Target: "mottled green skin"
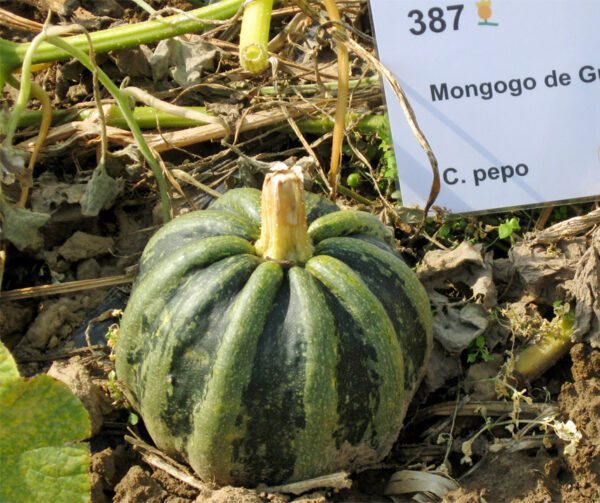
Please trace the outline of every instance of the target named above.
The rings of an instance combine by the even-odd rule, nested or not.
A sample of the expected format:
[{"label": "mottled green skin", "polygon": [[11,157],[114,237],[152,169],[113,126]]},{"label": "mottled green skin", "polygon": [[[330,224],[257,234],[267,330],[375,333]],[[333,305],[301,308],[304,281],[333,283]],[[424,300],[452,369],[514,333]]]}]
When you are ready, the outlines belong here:
[{"label": "mottled green skin", "polygon": [[431,350],[432,322],[428,299],[416,277],[392,249],[393,239],[388,229],[370,214],[339,210],[334,204],[313,195],[307,194],[307,215],[315,252],[306,264],[287,268],[256,256],[252,243],[258,238],[260,221],[260,192],[250,188],[230,191],[208,209],[177,218],[157,232],[144,251],[134,290],[123,318],[116,352],[118,377],[126,386],[129,399],[140,413],[154,441],[161,448],[188,461],[200,476],[218,483],[250,486],[298,481],[343,469],[350,469],[382,459],[392,447]]}]

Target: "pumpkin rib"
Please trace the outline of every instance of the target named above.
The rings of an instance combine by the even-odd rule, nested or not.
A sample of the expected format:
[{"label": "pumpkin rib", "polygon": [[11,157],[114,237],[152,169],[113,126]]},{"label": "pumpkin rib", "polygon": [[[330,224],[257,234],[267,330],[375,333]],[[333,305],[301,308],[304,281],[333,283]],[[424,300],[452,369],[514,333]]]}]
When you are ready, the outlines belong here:
[{"label": "pumpkin rib", "polygon": [[337,392],[335,386],[336,351],[337,341],[333,319],[328,311],[318,304],[319,300],[326,302],[319,283],[301,268],[295,267],[287,271],[273,303],[258,343],[250,382],[243,395],[240,416],[243,420],[244,439],[233,443],[235,462],[244,467],[234,474],[242,484],[253,485],[262,481],[281,483],[287,480],[303,480],[329,471],[335,463],[335,444],[333,433],[337,424]]},{"label": "pumpkin rib", "polygon": [[[305,426],[298,434],[294,447],[296,458],[290,481],[298,481],[308,479],[319,473],[328,473],[335,464],[335,445],[333,435],[338,422],[337,405],[336,368],[338,357],[335,321],[329,311],[322,308],[326,305],[326,299],[318,282],[303,268],[295,267],[288,272],[290,287],[300,305],[299,310],[303,317],[306,362],[303,395],[303,404],[305,416]],[[315,444],[321,447],[315,450]]]},{"label": "pumpkin rib", "polygon": [[[404,383],[404,361],[400,346],[391,321],[382,304],[355,272],[342,262],[332,257],[322,255],[311,258],[306,265],[306,271],[323,284],[327,292],[337,300],[347,313],[336,313],[336,321],[345,316],[354,321],[360,328],[360,339],[365,349],[361,355],[368,361],[354,361],[354,366],[365,365],[375,388],[380,395],[361,395],[361,400],[367,401],[368,427],[360,439],[350,433],[354,427],[355,419],[352,406],[347,414],[343,413],[344,401],[355,400],[357,396],[349,391],[347,396],[341,396],[338,408],[340,429],[345,430],[342,438],[354,438],[357,444],[370,444],[374,452],[370,454],[372,461],[376,461],[388,452],[400,429],[402,422],[401,414],[402,410]],[[365,462],[364,446],[360,446],[355,450],[352,445],[346,446],[340,445],[339,448],[350,458],[355,455]],[[355,344],[359,344],[356,334],[340,333],[340,349],[344,349],[344,338],[355,337]]]},{"label": "pumpkin rib", "polygon": [[426,291],[412,271],[401,259],[375,245],[363,240],[352,237],[337,237],[327,239],[319,243],[315,249],[315,253],[334,257],[346,264],[357,273],[381,302],[393,323],[402,347],[403,354],[408,356],[405,360],[405,387],[410,396],[416,391],[421,371],[430,354],[433,342],[432,329],[433,322]]},{"label": "pumpkin rib", "polygon": [[229,322],[225,331],[209,378],[206,384],[203,399],[194,410],[194,430],[187,447],[188,458],[191,465],[201,476],[212,478],[223,484],[232,482],[232,472],[243,472],[243,467],[236,462],[232,446],[236,439],[244,439],[244,424],[238,424],[238,418],[241,413],[242,394],[248,385],[252,372],[252,366],[259,338],[262,332],[274,298],[283,279],[283,272],[280,266],[272,262],[263,262],[254,271],[233,304]]},{"label": "pumpkin rib", "polygon": [[177,225],[166,225],[157,231],[149,241],[140,260],[139,274],[142,278],[149,269],[168,255],[174,250],[184,247],[189,243],[198,241],[205,238],[219,236],[237,236],[250,241],[255,241],[258,237],[258,227],[248,220],[229,212],[213,210],[206,210],[193,212],[177,217]]},{"label": "pumpkin rib", "polygon": [[[220,236],[206,238],[197,243],[191,243],[179,249],[173,251],[167,264],[159,263],[136,282],[126,310],[121,321],[121,332],[128,335],[120,338],[116,350],[116,361],[118,377],[126,383],[135,383],[133,375],[137,372],[135,364],[143,347],[143,320],[148,319],[153,320],[163,308],[170,295],[177,290],[181,278],[192,268],[200,268],[232,255],[245,254],[253,254],[254,249],[252,245],[242,238],[231,236]],[[132,397],[134,405],[138,403],[136,397]]]},{"label": "pumpkin rib", "polygon": [[[230,212],[234,214],[241,214],[253,222],[256,226],[260,226],[261,190],[250,188],[239,188],[241,189],[230,190],[211,204],[210,209]],[[327,214],[339,211],[339,207],[334,203],[310,192],[305,192],[305,201],[307,224],[309,225],[315,220]]]},{"label": "pumpkin rib", "polygon": [[386,226],[374,216],[368,213],[356,211],[340,211],[322,216],[309,225],[308,233],[315,245],[328,238],[356,234],[360,234],[375,237],[393,248],[395,245],[393,235],[389,227]]},{"label": "pumpkin rib", "polygon": [[261,219],[260,216],[260,207],[261,191],[253,188],[241,188],[228,191],[210,205],[211,210],[227,211],[237,215],[242,215],[252,222],[256,227],[260,226]]},{"label": "pumpkin rib", "polygon": [[[205,384],[220,346],[220,336],[228,324],[228,313],[232,300],[243,287],[252,273],[261,262],[260,258],[250,255],[235,255],[209,265],[202,269],[189,271],[183,278],[177,295],[170,298],[156,318],[150,322],[145,335],[143,350],[147,356],[140,365],[135,386],[140,404],[140,411],[145,420],[146,427],[154,438],[161,438],[161,447],[170,452],[183,452],[188,438],[193,431],[192,412],[194,406],[201,398]],[[161,383],[161,385],[143,386],[146,382]]]}]

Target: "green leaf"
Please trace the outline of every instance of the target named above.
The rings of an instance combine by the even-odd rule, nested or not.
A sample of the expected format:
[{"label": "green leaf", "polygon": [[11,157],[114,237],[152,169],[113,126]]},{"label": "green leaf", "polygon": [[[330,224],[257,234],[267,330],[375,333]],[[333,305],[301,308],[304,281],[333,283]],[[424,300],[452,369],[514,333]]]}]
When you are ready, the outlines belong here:
[{"label": "green leaf", "polygon": [[0,502],[22,503],[49,501],[87,502],[90,498],[90,485],[88,471],[90,459],[88,445],[79,442],[91,434],[89,418],[83,405],[71,392],[66,385],[46,375],[40,375],[30,379],[20,378],[16,365],[7,349],[0,342],[0,482]]},{"label": "green leaf", "polygon": [[498,232],[500,239],[505,239],[512,236],[513,232],[520,229],[520,226],[518,218],[514,217],[499,225]]},{"label": "green leaf", "polygon": [[43,240],[38,231],[50,218],[49,214],[35,212],[21,208],[16,208],[4,203],[0,209],[3,217],[2,230],[0,237],[13,243],[19,250],[29,249],[37,249],[43,244]]},{"label": "green leaf", "polygon": [[0,342],[0,386],[11,381],[15,380],[19,378],[18,368],[14,359],[6,347]]}]

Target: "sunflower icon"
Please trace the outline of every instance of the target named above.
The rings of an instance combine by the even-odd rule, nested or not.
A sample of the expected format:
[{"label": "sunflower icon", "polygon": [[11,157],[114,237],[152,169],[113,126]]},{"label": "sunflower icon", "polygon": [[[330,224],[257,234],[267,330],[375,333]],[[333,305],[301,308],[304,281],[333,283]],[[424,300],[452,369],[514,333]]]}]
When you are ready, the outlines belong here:
[{"label": "sunflower icon", "polygon": [[479,25],[488,26],[498,26],[498,23],[488,22],[492,15],[491,0],[481,0],[476,3],[478,16],[484,21],[478,23]]}]

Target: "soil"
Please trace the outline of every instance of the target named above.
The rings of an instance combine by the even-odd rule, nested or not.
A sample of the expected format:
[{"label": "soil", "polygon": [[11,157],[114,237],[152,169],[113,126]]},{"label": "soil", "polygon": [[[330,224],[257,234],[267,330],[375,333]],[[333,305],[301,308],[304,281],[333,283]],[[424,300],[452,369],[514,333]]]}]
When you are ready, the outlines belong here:
[{"label": "soil", "polygon": [[[92,502],[163,503],[205,502],[220,503],[303,503],[408,501],[411,494],[385,494],[389,476],[400,470],[446,473],[457,482],[457,489],[441,493],[442,501],[467,503],[540,502],[600,502],[600,351],[583,336],[555,366],[522,387],[535,404],[556,406],[555,421],[572,421],[581,436],[572,455],[565,452],[567,444],[539,425],[518,437],[522,424],[512,433],[503,426],[491,426],[472,443],[471,464],[462,462],[464,444],[486,426],[486,419],[509,421],[515,403],[506,392],[506,370],[514,348],[547,328],[552,319],[553,301],[568,302],[575,273],[585,271],[582,257],[591,247],[591,232],[576,239],[523,251],[521,239],[512,247],[485,236],[484,225],[467,218],[453,241],[438,249],[430,240],[407,238],[414,226],[396,220],[396,235],[410,265],[416,265],[446,329],[440,331],[426,377],[407,416],[406,427],[386,461],[351,475],[352,489],[317,488],[301,495],[190,483],[152,462],[152,443],[140,418],[133,419],[110,373],[114,370],[107,334],[126,302],[130,285],[125,285],[0,301],[0,339],[14,355],[24,376],[46,372],[66,383],[82,401],[92,417],[91,472]],[[9,245],[2,287],[5,291],[108,277],[130,277],[145,244],[160,225],[160,209],[153,179],[136,159],[125,157],[124,165],[112,168],[124,184],[113,206],[94,217],[82,215],[80,200],[96,163],[96,140],[45,153],[36,168],[29,206],[52,216],[41,230],[43,246],[20,251]],[[224,49],[218,66],[200,89],[184,90],[172,81],[155,82],[142,70],[135,78],[135,84],[168,97],[180,96],[183,104],[206,104],[229,112],[257,102],[252,90],[239,83],[248,77],[237,71],[235,58]],[[207,143],[164,153],[167,168],[185,168],[218,192],[234,186],[259,184],[262,175],[256,165],[232,151],[222,154],[220,145]],[[77,63],[64,62],[42,71],[35,78],[47,88],[56,107],[92,105],[92,80]],[[92,30],[114,23],[113,14],[130,23],[147,17],[133,2],[106,2],[79,1],[77,11],[61,15],[64,20],[83,19]],[[300,143],[275,127],[269,134],[241,135],[245,156],[267,161],[305,154]],[[180,182],[174,200],[178,212],[205,207],[210,199],[201,189]],[[97,62],[119,84],[129,57],[140,57],[141,51],[102,57]],[[46,12],[23,2],[5,1],[1,8],[43,23]],[[0,27],[0,36],[16,41],[31,40],[31,34]],[[511,327],[504,310],[512,309],[528,329]],[[368,95],[361,104],[369,110],[381,106],[381,96]],[[190,3],[180,0],[167,2],[153,1],[154,5],[189,9]],[[313,138],[317,155],[325,159],[329,148]],[[479,336],[484,337],[486,353],[472,344]],[[365,208],[356,200],[340,198],[340,203]],[[569,211],[582,214],[593,209],[588,204]],[[429,235],[435,235],[446,222],[441,219]],[[379,204],[380,218],[394,224]],[[5,92],[6,103],[11,104],[15,94]],[[354,25],[365,30],[364,15]],[[322,58],[331,58],[331,52],[322,47]],[[17,186],[10,186],[6,193],[18,194]],[[495,406],[503,410],[495,416],[491,411]],[[376,199],[373,189],[363,193]],[[539,214],[527,213],[530,222]],[[494,451],[504,441],[508,447]]]}]

